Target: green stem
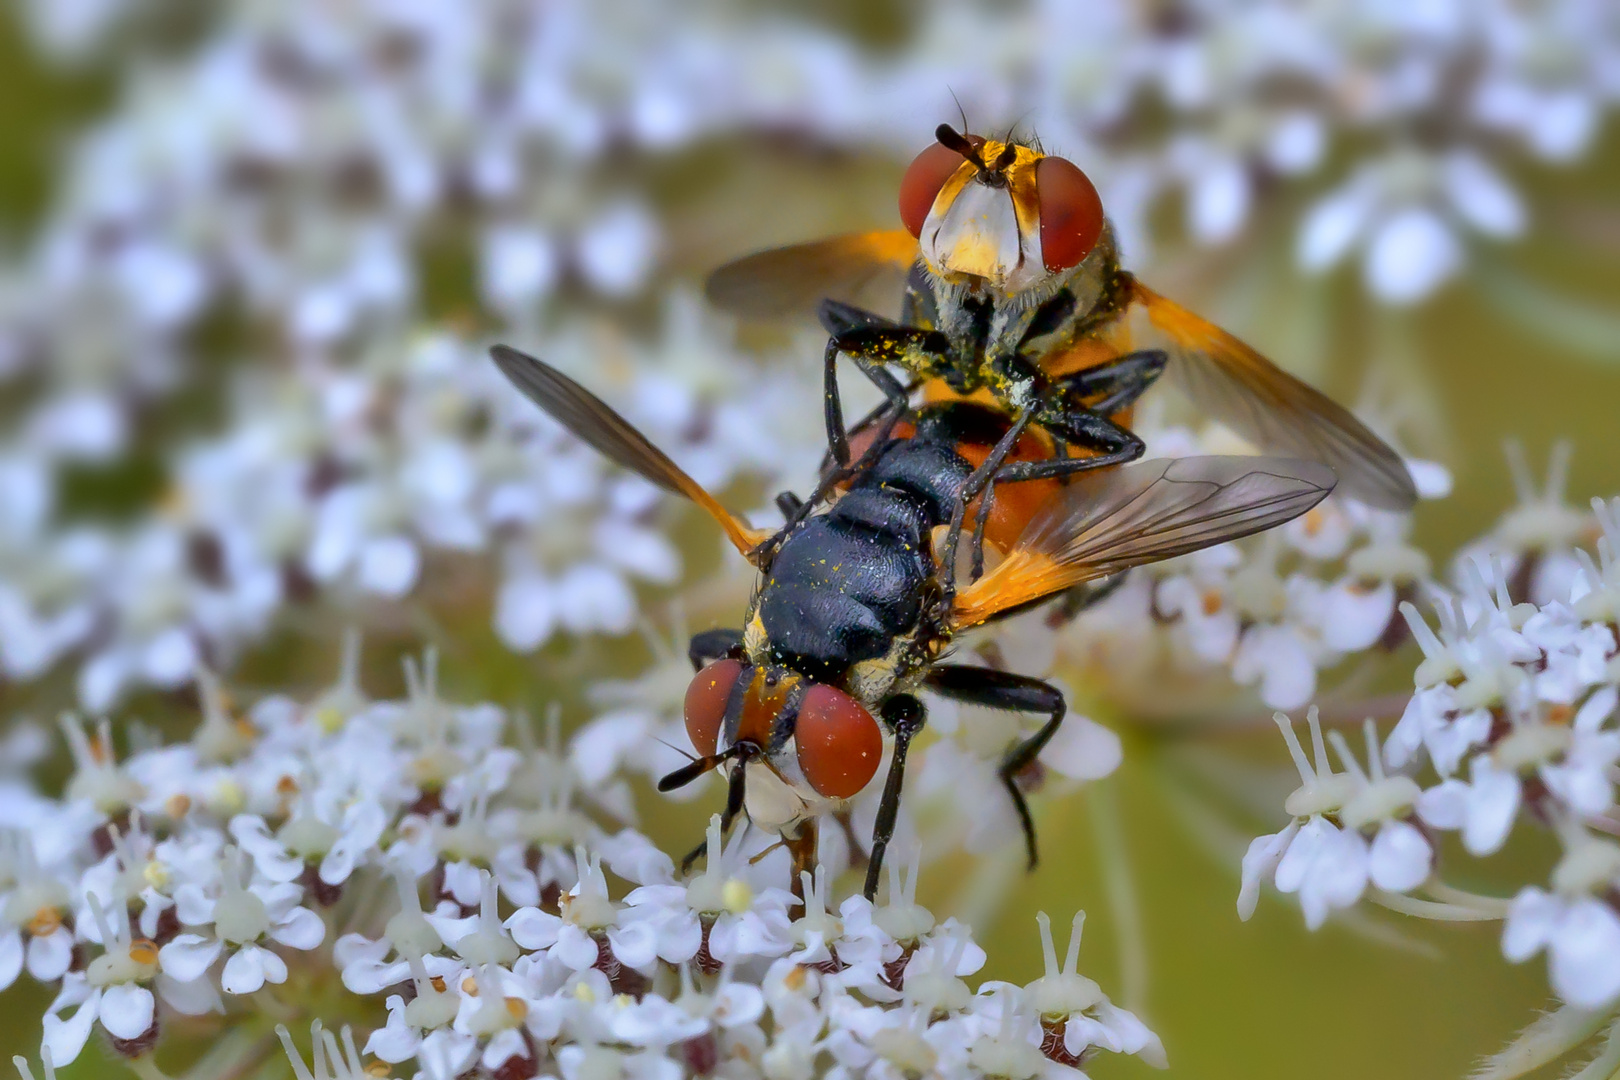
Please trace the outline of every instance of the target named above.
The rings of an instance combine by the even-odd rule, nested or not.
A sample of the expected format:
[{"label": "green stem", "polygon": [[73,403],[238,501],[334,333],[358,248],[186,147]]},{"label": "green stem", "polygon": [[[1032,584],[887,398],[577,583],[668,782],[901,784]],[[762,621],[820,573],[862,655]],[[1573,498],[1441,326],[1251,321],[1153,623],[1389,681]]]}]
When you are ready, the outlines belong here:
[{"label": "green stem", "polygon": [[1510,907],[1510,901],[1506,899],[1469,892],[1446,884],[1440,881],[1431,881],[1424,890],[1437,901],[1471,908],[1484,912],[1488,912],[1492,918],[1506,918]]},{"label": "green stem", "polygon": [[1108,901],[1117,928],[1116,939],[1119,955],[1122,1001],[1128,1010],[1140,1014],[1145,1010],[1148,987],[1149,965],[1139,904],[1118,804],[1117,777],[1087,784],[1086,790]]},{"label": "green stem", "polygon": [[1371,901],[1390,910],[1411,916],[1436,921],[1467,922],[1497,921],[1501,916],[1475,907],[1425,900],[1379,889],[1369,889],[1368,896]]},{"label": "green stem", "polygon": [[142,1080],[173,1080],[158,1067],[152,1054],[147,1053],[137,1057],[125,1060],[124,1064]]},{"label": "green stem", "polygon": [[256,1005],[260,1006],[265,1014],[275,1020],[286,1023],[300,1019],[301,1015],[299,1008],[281,1000],[267,986],[252,994],[252,999]]},{"label": "green stem", "polygon": [[267,1038],[266,1026],[260,1017],[244,1018],[239,1026],[234,1026],[221,1036],[210,1048],[186,1073],[183,1080],[229,1080],[240,1075],[264,1058]]}]

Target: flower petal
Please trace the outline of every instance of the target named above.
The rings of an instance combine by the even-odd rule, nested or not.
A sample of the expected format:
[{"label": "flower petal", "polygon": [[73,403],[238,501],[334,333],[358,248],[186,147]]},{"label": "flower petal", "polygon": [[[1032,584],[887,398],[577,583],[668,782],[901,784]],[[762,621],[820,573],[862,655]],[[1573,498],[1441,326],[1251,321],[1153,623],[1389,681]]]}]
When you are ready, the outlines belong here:
[{"label": "flower petal", "polygon": [[226,961],[221,978],[221,987],[227,993],[240,995],[256,992],[265,984],[266,976],[264,958],[270,955],[268,951],[251,944],[242,947]]},{"label": "flower petal", "polygon": [[1565,1001],[1580,1008],[1595,1009],[1609,1005],[1620,993],[1620,917],[1605,902],[1588,898],[1576,902],[1570,906],[1552,939],[1549,973],[1553,988]]},{"label": "flower petal", "polygon": [[301,950],[315,949],[325,938],[326,925],[319,915],[307,908],[296,907],[289,911],[282,921],[271,929],[269,936],[274,940],[289,947]]},{"label": "flower petal", "polygon": [[109,986],[103,991],[99,1013],[101,1023],[108,1033],[119,1039],[132,1040],[146,1033],[152,1026],[155,1015],[155,999],[150,990],[134,984],[126,983]]},{"label": "flower petal", "polygon": [[52,982],[62,977],[71,966],[73,947],[72,934],[64,927],[59,927],[48,935],[32,937],[29,941],[26,950],[26,964],[29,974],[36,980],[42,982]]},{"label": "flower petal", "polygon": [[43,1036],[42,1049],[48,1049],[55,1065],[59,1067],[72,1063],[79,1055],[87,1042],[100,1002],[100,991],[95,991],[67,1020],[63,1020],[53,1013],[46,1014],[42,1019]]},{"label": "flower petal", "polygon": [[202,976],[219,955],[223,946],[218,939],[195,934],[181,934],[163,946],[159,953],[160,966],[164,973],[181,982],[189,982]]},{"label": "flower petal", "polygon": [[1427,840],[1418,828],[1406,821],[1388,821],[1380,828],[1372,843],[1369,856],[1368,871],[1373,883],[1380,888],[1392,892],[1403,893],[1415,888],[1429,877],[1433,854]]}]

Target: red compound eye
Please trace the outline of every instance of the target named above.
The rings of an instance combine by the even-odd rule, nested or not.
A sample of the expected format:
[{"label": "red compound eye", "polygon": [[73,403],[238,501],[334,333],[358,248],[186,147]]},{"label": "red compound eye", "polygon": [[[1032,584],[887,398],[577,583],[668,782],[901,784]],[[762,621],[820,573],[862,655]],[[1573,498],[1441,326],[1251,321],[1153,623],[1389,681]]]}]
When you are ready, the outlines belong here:
[{"label": "red compound eye", "polygon": [[[903,224],[914,237],[919,237],[925,221],[937,196],[948,179],[963,165],[965,160],[961,154],[936,142],[920,152],[907,169],[900,186],[899,207]],[[970,135],[969,140],[981,145],[984,140]]]},{"label": "red compound eye", "polygon": [[1063,158],[1045,157],[1036,164],[1035,179],[1040,218],[1040,231],[1043,261],[1046,269],[1054,273],[1069,269],[1081,262],[1095,246],[1103,230],[1104,212],[1100,198],[1093,184],[1079,168]]},{"label": "red compound eye", "polygon": [[743,664],[735,659],[726,658],[712,662],[695,675],[687,690],[684,705],[684,716],[689,737],[699,753],[706,756],[715,754],[729,697],[742,672]]},{"label": "red compound eye", "polygon": [[875,774],[882,755],[882,736],[878,724],[867,710],[850,696],[832,687],[818,684],[807,690],[800,708],[795,727],[798,761],[805,777],[817,793],[829,798],[850,798],[862,790]]}]

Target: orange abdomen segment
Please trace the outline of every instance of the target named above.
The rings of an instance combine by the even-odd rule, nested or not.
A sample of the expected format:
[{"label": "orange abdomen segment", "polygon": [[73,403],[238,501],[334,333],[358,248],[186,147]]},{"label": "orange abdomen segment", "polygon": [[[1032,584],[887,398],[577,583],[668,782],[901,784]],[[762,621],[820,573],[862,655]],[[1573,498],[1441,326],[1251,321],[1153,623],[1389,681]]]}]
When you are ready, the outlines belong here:
[{"label": "orange abdomen segment", "polygon": [[[1028,523],[1043,506],[1058,495],[1064,485],[1058,480],[1034,480],[996,486],[985,532],[985,544],[1003,553],[1007,552]],[[1032,461],[1047,460],[1053,456],[1050,443],[1037,433],[1025,432],[1009,456],[1009,461]],[[988,457],[992,446],[962,443],[957,446],[958,453],[976,468]],[[964,520],[971,529],[983,498],[968,504]]]}]

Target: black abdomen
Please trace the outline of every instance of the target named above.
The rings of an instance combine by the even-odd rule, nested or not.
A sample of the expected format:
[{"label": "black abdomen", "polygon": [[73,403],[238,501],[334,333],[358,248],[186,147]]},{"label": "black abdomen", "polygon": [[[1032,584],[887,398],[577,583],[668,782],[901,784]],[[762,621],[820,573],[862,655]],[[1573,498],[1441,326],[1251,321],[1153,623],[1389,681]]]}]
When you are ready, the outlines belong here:
[{"label": "black abdomen", "polygon": [[946,441],[921,429],[915,438],[894,441],[827,514],[810,519],[781,546],[762,585],[758,609],[776,661],[817,680],[840,683],[851,664],[887,655],[894,639],[915,629],[923,614],[924,597],[935,574],[931,537],[933,528],[948,522],[954,500],[972,467]]}]

